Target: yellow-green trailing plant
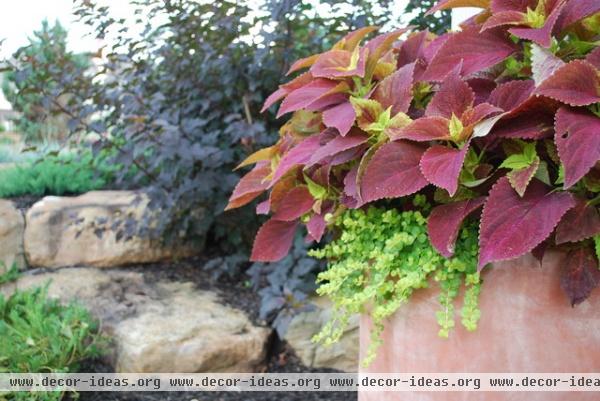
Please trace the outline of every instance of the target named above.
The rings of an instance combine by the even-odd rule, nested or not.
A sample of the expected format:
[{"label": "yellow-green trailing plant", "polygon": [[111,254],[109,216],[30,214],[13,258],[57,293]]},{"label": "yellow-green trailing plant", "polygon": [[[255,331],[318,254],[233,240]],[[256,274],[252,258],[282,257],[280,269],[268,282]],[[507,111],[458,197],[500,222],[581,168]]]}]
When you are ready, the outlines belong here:
[{"label": "yellow-green trailing plant", "polygon": [[448,259],[439,254],[430,244],[427,233],[427,220],[423,213],[428,209],[420,196],[414,202],[420,205],[419,210],[402,211],[392,208],[375,208],[349,210],[336,220],[335,227],[339,232],[339,237],[321,249],[310,251],[313,257],[328,259],[329,268],[318,276],[319,287],[317,292],[328,297],[333,301],[335,310],[333,317],[313,339],[328,344],[338,341],[348,324],[349,318],[356,313],[369,313],[373,322],[371,341],[364,364],[369,364],[376,355],[376,351],[382,342],[381,337],[385,320],[409,300],[416,290],[427,287],[436,281],[440,291],[439,298],[440,308],[436,315],[440,328],[439,335],[446,338],[454,325],[454,302],[464,284],[466,288],[461,313],[463,325],[469,330],[475,330],[479,319],[478,298],[481,283],[477,267],[478,246],[477,226],[473,223],[466,223],[459,234],[454,256]]}]

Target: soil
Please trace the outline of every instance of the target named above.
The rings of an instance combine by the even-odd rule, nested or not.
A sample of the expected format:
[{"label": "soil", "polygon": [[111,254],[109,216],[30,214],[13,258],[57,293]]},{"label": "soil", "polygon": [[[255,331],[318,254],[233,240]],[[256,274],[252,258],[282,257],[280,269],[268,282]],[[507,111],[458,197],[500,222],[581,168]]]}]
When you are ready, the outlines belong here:
[{"label": "soil", "polygon": [[[216,291],[224,303],[244,311],[254,323],[263,325],[266,323],[259,319],[260,298],[242,277],[221,276],[217,281],[211,273],[203,269],[206,258],[199,257],[179,261],[129,266],[123,269],[143,273],[145,280],[152,281],[164,280],[193,282],[200,289]],[[78,401],[222,401],[355,401],[358,393],[348,392],[192,392],[80,392]],[[303,365],[290,347],[275,335],[270,346],[268,360],[262,371],[268,373],[337,372],[331,369],[314,369]],[[79,370],[81,372],[113,373],[111,366],[100,360],[85,361]]]}]

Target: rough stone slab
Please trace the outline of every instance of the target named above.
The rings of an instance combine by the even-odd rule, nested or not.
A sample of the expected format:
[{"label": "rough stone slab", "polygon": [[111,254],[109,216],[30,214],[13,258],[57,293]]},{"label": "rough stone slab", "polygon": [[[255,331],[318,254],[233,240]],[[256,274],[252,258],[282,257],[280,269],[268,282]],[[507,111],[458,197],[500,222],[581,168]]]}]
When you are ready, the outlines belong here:
[{"label": "rough stone slab", "polygon": [[192,283],[158,281],[154,283],[147,283],[141,273],[109,269],[81,268],[64,268],[35,274],[31,270],[16,282],[0,286],[0,292],[7,295],[15,290],[41,286],[50,281],[49,296],[57,298],[64,302],[75,300],[87,307],[101,322],[102,331],[113,339],[114,348],[109,358],[118,372],[148,373],[153,372],[254,372],[265,362],[267,345],[271,329],[253,325],[244,313],[221,303],[215,293],[195,289]]},{"label": "rough stone slab", "polygon": [[11,201],[0,199],[0,273],[11,268],[15,263],[19,269],[25,268],[26,264],[24,255],[23,244],[24,231],[25,227],[25,222],[22,214]]},{"label": "rough stone slab", "polygon": [[327,347],[311,341],[312,337],[320,331],[322,326],[330,320],[333,312],[331,303],[325,298],[313,298],[312,303],[316,305],[316,310],[298,313],[291,321],[284,338],[292,347],[297,355],[306,366],[317,368],[329,368],[349,372],[356,372],[358,368],[359,346],[359,315],[355,315],[350,319],[349,324],[339,342]]},{"label": "rough stone slab", "polygon": [[116,232],[111,228],[115,222],[123,222],[129,219],[140,220],[149,201],[143,194],[131,191],[93,191],[76,197],[62,197],[48,196],[35,204],[27,211],[24,241],[25,254],[29,265],[36,267],[47,267],[52,268],[82,265],[88,266],[105,267],[119,266],[129,264],[154,262],[175,257],[191,256],[196,251],[190,247],[164,247],[145,239],[135,237],[129,240],[117,240]]}]

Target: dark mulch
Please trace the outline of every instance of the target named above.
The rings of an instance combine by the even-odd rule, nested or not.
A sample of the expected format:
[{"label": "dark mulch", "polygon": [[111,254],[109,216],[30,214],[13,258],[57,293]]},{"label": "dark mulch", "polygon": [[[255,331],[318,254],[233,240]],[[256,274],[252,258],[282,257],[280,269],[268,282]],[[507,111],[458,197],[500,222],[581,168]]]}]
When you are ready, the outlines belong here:
[{"label": "dark mulch", "polygon": [[[216,291],[224,303],[244,311],[255,324],[266,324],[259,319],[258,313],[260,302],[259,297],[242,276],[235,277],[223,276],[216,280],[211,273],[202,268],[207,260],[204,256],[184,260],[125,267],[125,270],[137,271],[144,274],[144,279],[152,282],[161,280],[182,281],[191,281],[200,289]],[[197,392],[81,392],[79,401],[242,401],[353,401],[357,399],[357,393],[345,392]],[[329,369],[314,369],[304,366],[288,345],[275,336],[270,346],[268,361],[261,371],[271,373],[336,372]],[[108,373],[112,372],[112,367],[101,361],[89,361],[81,367],[80,372],[89,372]]]}]

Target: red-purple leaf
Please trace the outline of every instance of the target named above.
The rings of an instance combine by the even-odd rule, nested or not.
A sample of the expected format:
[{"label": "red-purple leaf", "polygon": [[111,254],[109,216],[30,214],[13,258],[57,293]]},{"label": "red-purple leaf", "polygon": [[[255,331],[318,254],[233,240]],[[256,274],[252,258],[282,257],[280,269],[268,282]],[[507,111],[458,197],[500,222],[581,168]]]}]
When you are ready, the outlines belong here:
[{"label": "red-purple leaf", "polygon": [[323,112],[323,123],[328,127],[336,128],[342,136],[345,136],[353,125],[356,117],[354,109],[351,103],[348,101],[332,107]]},{"label": "red-purple leaf", "polygon": [[585,247],[574,250],[571,250],[565,257],[562,264],[560,281],[561,287],[568,297],[572,306],[574,306],[584,301],[600,283],[600,272],[596,258],[593,251],[589,247]]},{"label": "red-purple leaf", "polygon": [[461,118],[463,125],[466,127],[474,125],[485,119],[501,113],[503,110],[499,108],[488,103],[482,103],[465,111]]},{"label": "red-purple leaf", "polygon": [[525,102],[531,95],[535,87],[534,81],[530,80],[518,80],[514,81],[511,81],[501,84],[491,92],[488,102],[506,111],[513,110]]},{"label": "red-purple leaf", "polygon": [[587,55],[585,60],[595,67],[596,69],[600,70],[600,47],[596,47],[594,50]]},{"label": "red-purple leaf", "polygon": [[547,240],[545,241],[544,241],[533,249],[531,252],[532,256],[534,256],[539,263],[540,267],[542,267],[543,259],[547,249],[549,245],[549,241]]},{"label": "red-purple leaf", "polygon": [[516,11],[525,12],[528,8],[535,9],[538,3],[538,0],[491,0],[490,8],[493,13],[497,13],[505,11]]},{"label": "red-purple leaf", "polygon": [[404,66],[380,82],[373,95],[373,99],[379,102],[384,109],[392,107],[391,115],[393,116],[400,112],[406,113],[410,105],[412,98],[413,75],[415,64],[411,63]]},{"label": "red-purple leaf", "polygon": [[532,41],[546,48],[551,47],[552,31],[564,6],[564,2],[555,2],[555,7],[545,21],[543,26],[539,28],[515,28],[509,29],[510,33],[520,38]]},{"label": "red-purple leaf", "polygon": [[467,83],[462,80],[458,74],[458,71],[454,70],[453,72],[449,73],[443,81],[439,89],[435,94],[428,105],[425,115],[429,117],[437,116],[450,119],[453,114],[460,118],[465,111],[473,106],[475,96],[474,93]]},{"label": "red-purple leaf", "polygon": [[309,234],[316,242],[320,242],[321,239],[325,231],[326,227],[326,223],[324,217],[320,214],[314,214],[309,220],[306,226]]},{"label": "red-purple leaf", "polygon": [[563,29],[576,22],[600,11],[600,3],[596,0],[571,0],[567,1],[556,25],[556,31],[560,33]]},{"label": "red-purple leaf", "polygon": [[366,142],[370,138],[358,129],[355,129],[345,136],[337,136],[323,146],[317,149],[311,156],[309,161],[305,166],[311,166],[318,163],[327,157],[335,155],[347,150],[354,148]]},{"label": "red-purple leaf", "polygon": [[480,32],[478,27],[469,27],[463,31],[453,34],[442,46],[432,60],[421,79],[426,80],[441,81],[454,67],[462,62],[461,76],[465,76],[485,69],[495,65],[514,53],[515,47],[505,35],[494,30]]},{"label": "red-purple leaf", "polygon": [[422,53],[428,42],[428,39],[430,35],[428,31],[420,31],[422,32],[413,33],[400,45],[398,53],[398,67],[402,67],[408,64],[413,63],[418,59],[416,58],[422,57]]},{"label": "red-purple leaf", "polygon": [[446,118],[440,117],[423,117],[412,122],[411,124],[404,128],[398,129],[389,129],[388,134],[392,140],[403,139],[407,139],[415,141],[424,142],[435,140],[450,140],[449,122]]},{"label": "red-purple leaf", "polygon": [[240,207],[249,203],[261,194],[269,187],[269,182],[264,179],[272,172],[269,163],[261,163],[256,165],[254,169],[241,178],[234,190],[225,209],[226,211]]},{"label": "red-purple leaf", "polygon": [[495,81],[491,79],[482,77],[475,77],[467,80],[468,84],[473,91],[475,95],[475,99],[474,104],[477,105],[482,103],[487,102],[492,92],[497,86]]},{"label": "red-purple leaf", "polygon": [[568,242],[577,242],[594,236],[600,233],[600,215],[596,207],[588,204],[586,200],[577,198],[575,207],[568,211],[561,220],[556,229],[556,233],[555,238],[556,244],[560,244]]},{"label": "red-purple leaf", "polygon": [[290,75],[290,74],[299,70],[305,68],[312,66],[319,56],[319,54],[315,54],[298,60],[294,62],[286,74],[286,75]]},{"label": "red-purple leaf", "polygon": [[306,164],[312,156],[322,145],[323,134],[313,135],[308,137],[287,152],[280,161],[271,181],[270,186],[274,185],[279,179],[296,166]]},{"label": "red-purple leaf", "polygon": [[268,199],[264,201],[257,204],[256,209],[256,214],[259,215],[265,215],[269,214],[270,210],[270,199]]},{"label": "red-purple leaf", "polygon": [[287,96],[282,103],[278,112],[277,117],[289,112],[295,111],[306,107],[320,98],[336,87],[339,84],[335,81],[319,78],[306,85],[294,90],[290,93]]},{"label": "red-purple leaf", "polygon": [[368,50],[368,56],[374,60],[378,60],[383,54],[387,52],[391,49],[393,44],[401,35],[408,30],[405,28],[381,34],[370,40],[363,46]]},{"label": "red-purple leaf", "polygon": [[540,159],[536,158],[530,165],[524,168],[512,171],[511,171],[506,175],[510,183],[513,188],[520,196],[524,196],[524,195],[529,184],[535,175],[540,164]]},{"label": "red-purple leaf", "polygon": [[458,180],[468,148],[467,144],[461,149],[452,148],[440,145],[434,145],[428,149],[423,155],[420,162],[420,168],[423,175],[429,182],[439,187],[447,190],[452,197],[458,189]]},{"label": "red-purple leaf", "polygon": [[324,78],[339,78],[352,76],[363,77],[365,72],[367,54],[367,50],[363,49],[359,51],[335,50],[331,50],[320,55],[316,61],[312,66],[310,70],[313,76]]},{"label": "red-purple leaf", "polygon": [[461,201],[438,206],[433,209],[428,219],[428,230],[430,242],[440,254],[448,258],[452,256],[454,252],[454,246],[461,226],[465,218],[483,205],[485,201],[484,196],[476,199]]},{"label": "red-purple leaf", "polygon": [[503,177],[492,187],[482,213],[479,244],[480,244],[479,269],[491,262],[512,259],[520,256],[530,251],[549,236],[564,214],[573,207],[575,203],[571,194],[567,192],[552,192],[552,188],[535,179],[530,183],[523,197],[519,196],[511,186],[507,178]]},{"label": "red-purple leaf", "polygon": [[289,222],[270,219],[259,229],[254,242],[250,260],[256,262],[272,262],[277,261],[286,256],[292,245],[298,222],[294,221]]},{"label": "red-purple leaf", "polygon": [[567,104],[574,106],[584,106],[600,102],[600,77],[596,68],[591,64],[586,61],[580,60],[575,60],[556,70],[554,74],[543,82],[536,91],[537,94],[543,95]]},{"label": "red-purple leaf", "polygon": [[343,180],[344,186],[344,196],[343,201],[344,205],[352,209],[362,206],[359,197],[357,183],[357,178],[359,165],[357,164],[347,173]]},{"label": "red-purple leaf", "polygon": [[292,189],[283,197],[273,218],[274,220],[287,221],[292,221],[297,219],[312,209],[314,200],[307,187],[301,186]]},{"label": "red-purple leaf", "polygon": [[504,11],[492,14],[485,22],[482,27],[482,31],[505,25],[521,25],[526,23],[526,14],[519,11]]},{"label": "red-purple leaf", "polygon": [[600,158],[600,118],[586,111],[571,109],[564,107],[559,110],[556,115],[555,130],[555,139],[560,159],[564,166],[565,173],[564,188],[569,188],[581,179],[595,164]]},{"label": "red-purple leaf", "polygon": [[363,177],[360,191],[362,198],[365,202],[369,202],[383,198],[394,198],[413,194],[427,185],[427,180],[424,178],[419,169],[419,162],[424,152],[424,148],[416,144],[403,141],[398,141],[385,144],[375,153],[367,166]]}]

